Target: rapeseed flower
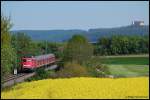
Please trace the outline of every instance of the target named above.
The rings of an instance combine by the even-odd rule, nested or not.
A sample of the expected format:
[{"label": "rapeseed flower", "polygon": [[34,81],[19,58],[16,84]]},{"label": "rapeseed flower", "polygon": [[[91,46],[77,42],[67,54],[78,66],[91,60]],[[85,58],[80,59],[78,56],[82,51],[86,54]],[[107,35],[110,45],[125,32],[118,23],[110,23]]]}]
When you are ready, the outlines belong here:
[{"label": "rapeseed flower", "polygon": [[122,99],[126,98],[128,99],[135,98],[133,99],[149,98],[149,77],[145,77],[127,78],[118,78],[114,79],[110,78],[98,78],[82,77],[78,77],[76,78],[52,79],[48,79],[30,82],[26,82],[18,84],[8,91],[2,91],[1,96],[2,99],[69,99],[73,98],[76,99]]}]

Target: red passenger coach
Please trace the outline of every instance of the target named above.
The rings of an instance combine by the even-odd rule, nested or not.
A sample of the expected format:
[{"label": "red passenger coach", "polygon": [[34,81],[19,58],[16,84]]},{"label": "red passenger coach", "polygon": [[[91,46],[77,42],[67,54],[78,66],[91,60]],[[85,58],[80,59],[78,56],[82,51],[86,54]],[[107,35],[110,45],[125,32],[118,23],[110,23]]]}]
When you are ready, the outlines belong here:
[{"label": "red passenger coach", "polygon": [[22,58],[22,67],[23,71],[25,69],[32,69],[30,70],[35,69],[39,67],[43,67],[42,66],[50,64],[55,62],[55,55],[53,54],[45,54],[47,55],[43,55],[32,57],[28,58],[30,57],[24,58]]}]

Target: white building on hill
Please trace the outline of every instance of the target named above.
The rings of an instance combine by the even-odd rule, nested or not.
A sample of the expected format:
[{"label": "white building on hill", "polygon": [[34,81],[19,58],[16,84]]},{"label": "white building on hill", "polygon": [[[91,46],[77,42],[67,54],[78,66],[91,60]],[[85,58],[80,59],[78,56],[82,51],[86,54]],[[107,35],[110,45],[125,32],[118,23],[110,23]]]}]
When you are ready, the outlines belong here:
[{"label": "white building on hill", "polygon": [[132,24],[134,26],[144,26],[144,21],[133,21]]}]

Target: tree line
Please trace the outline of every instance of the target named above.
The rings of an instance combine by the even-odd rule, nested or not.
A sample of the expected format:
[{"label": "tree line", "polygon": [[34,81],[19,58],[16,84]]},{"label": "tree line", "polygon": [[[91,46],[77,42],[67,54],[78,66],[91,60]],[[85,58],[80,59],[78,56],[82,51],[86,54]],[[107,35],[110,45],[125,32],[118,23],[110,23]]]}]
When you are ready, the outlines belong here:
[{"label": "tree line", "polygon": [[97,55],[118,55],[123,54],[121,55],[128,54],[142,54],[149,53],[149,35],[141,36],[137,36],[133,35],[135,36],[115,35],[111,37],[103,37],[99,39],[97,44],[94,47],[94,54]]}]

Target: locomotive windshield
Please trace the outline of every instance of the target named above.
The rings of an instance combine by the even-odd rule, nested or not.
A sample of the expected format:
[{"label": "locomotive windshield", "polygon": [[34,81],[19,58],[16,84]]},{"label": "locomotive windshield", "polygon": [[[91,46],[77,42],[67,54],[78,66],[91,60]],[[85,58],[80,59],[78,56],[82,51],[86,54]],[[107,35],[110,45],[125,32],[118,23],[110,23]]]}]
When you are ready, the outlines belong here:
[{"label": "locomotive windshield", "polygon": [[23,59],[23,62],[29,62],[33,60],[30,59]]},{"label": "locomotive windshield", "polygon": [[26,59],[23,59],[23,62],[26,62]]}]

